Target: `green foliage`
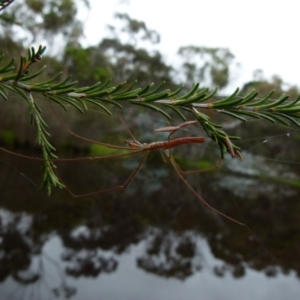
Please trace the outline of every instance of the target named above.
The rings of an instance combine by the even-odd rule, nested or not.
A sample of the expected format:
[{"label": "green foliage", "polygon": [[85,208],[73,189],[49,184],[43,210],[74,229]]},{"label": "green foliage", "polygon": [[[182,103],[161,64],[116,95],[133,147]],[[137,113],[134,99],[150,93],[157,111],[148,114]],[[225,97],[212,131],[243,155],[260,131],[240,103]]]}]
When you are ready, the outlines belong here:
[{"label": "green foliage", "polygon": [[65,54],[64,60],[68,63],[68,71],[72,74],[77,74],[77,79],[83,84],[89,84],[90,82],[101,81],[105,80],[110,77],[110,75],[106,67],[107,63],[107,59],[99,50],[92,47],[86,49],[76,46],[68,45],[66,49]]},{"label": "green foliage", "polygon": [[159,42],[160,41],[160,37],[158,33],[157,32],[153,30],[149,30],[144,22],[133,19],[130,18],[127,14],[117,13],[115,17],[121,20],[125,21],[127,26],[125,27],[124,31],[128,33],[133,40],[136,41],[136,39],[135,35],[138,33],[142,32],[143,34],[141,37],[142,40],[148,40],[154,44]]},{"label": "green foliage", "polygon": [[[188,46],[186,47],[181,47],[178,52],[180,56],[184,58],[183,70],[186,75],[188,83],[192,84],[196,80],[202,82],[209,78],[210,78],[210,82],[207,83],[212,86],[217,86],[221,89],[227,86],[229,82],[230,77],[230,73],[229,66],[234,59],[234,55],[228,49],[224,48],[214,48],[202,47]],[[201,66],[197,67],[197,60],[198,62],[201,57]]]},{"label": "green foliage", "polygon": [[[36,131],[36,142],[42,149],[44,161],[43,162],[43,178],[42,189],[46,188],[50,195],[52,186],[61,188],[65,186],[60,183],[54,172],[55,165],[51,160],[58,157],[54,154],[55,149],[47,139],[50,135],[47,129],[48,126],[41,116],[41,111],[33,97],[32,92],[38,92],[49,91],[49,86],[47,82],[36,84],[29,84],[26,82],[36,77],[45,69],[43,68],[34,74],[26,76],[31,65],[41,60],[41,55],[45,52],[45,47],[40,46],[36,53],[34,48],[28,49],[28,57],[21,56],[20,61],[20,65],[17,73],[11,71],[15,70],[13,66],[14,62],[14,58],[7,64],[0,68],[0,74],[8,74],[0,78],[0,95],[6,100],[8,100],[8,90],[9,90],[19,95],[27,101],[29,108],[29,113],[31,117],[31,124],[34,124]],[[0,56],[0,63],[4,56]]]},{"label": "green foliage", "polygon": [[125,104],[138,105],[152,110],[161,114],[171,120],[169,111],[176,112],[181,119],[186,120],[185,115],[190,115],[199,122],[210,138],[219,146],[222,158],[227,151],[233,157],[241,159],[240,148],[232,142],[240,138],[228,135],[221,126],[212,122],[209,117],[199,110],[213,110],[219,113],[227,114],[244,122],[248,121],[246,117],[261,119],[274,123],[278,122],[287,126],[294,125],[299,126],[300,110],[300,96],[288,102],[288,96],[283,94],[276,100],[271,100],[272,92],[262,98],[257,98],[258,93],[254,90],[241,97],[238,89],[229,96],[214,101],[217,88],[210,92],[208,88],[199,88],[199,84],[194,84],[192,88],[182,95],[182,87],[176,90],[164,89],[165,81],[155,88],[154,84],[149,84],[143,87],[136,87],[136,82],[129,84],[123,82],[116,86],[111,86],[109,81],[102,84],[98,82],[91,86],[76,88],[76,82],[70,82],[70,78],[57,82],[58,74],[53,79],[43,82],[36,82],[32,80],[38,78],[45,69],[45,66],[29,76],[29,68],[35,63],[39,62],[46,48],[41,46],[36,50],[32,47],[28,52],[27,57],[21,55],[19,69],[15,73],[14,58],[8,63],[1,63],[4,56],[0,56],[0,96],[5,100],[9,100],[8,91],[19,95],[27,101],[31,118],[31,122],[35,127],[37,144],[42,148],[43,158],[43,179],[42,188],[47,190],[50,195],[52,186],[61,188],[65,187],[60,182],[55,173],[55,166],[53,160],[57,157],[49,139],[48,126],[42,117],[40,108],[34,98],[33,92],[37,93],[58,104],[67,112],[67,105],[71,105],[82,113],[88,110],[88,104],[96,105],[106,113],[111,114],[108,104],[120,108]]}]

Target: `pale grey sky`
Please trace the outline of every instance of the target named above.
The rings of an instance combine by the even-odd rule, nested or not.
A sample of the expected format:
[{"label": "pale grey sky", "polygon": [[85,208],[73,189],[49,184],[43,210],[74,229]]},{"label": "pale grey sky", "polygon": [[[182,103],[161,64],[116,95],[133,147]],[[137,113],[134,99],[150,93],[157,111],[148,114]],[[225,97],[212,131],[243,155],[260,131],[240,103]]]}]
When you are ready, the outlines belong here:
[{"label": "pale grey sky", "polygon": [[298,71],[300,67],[299,55],[300,51],[300,43],[298,39],[299,31],[299,14],[300,2],[293,0],[254,0],[250,1],[232,0],[209,0],[204,1],[188,0],[183,1],[169,0],[129,0],[130,5],[120,4],[120,0],[103,1],[99,0],[90,0],[91,6],[91,12],[84,14],[86,29],[86,35],[85,44],[96,44],[108,33],[105,29],[106,24],[114,24],[113,15],[115,11],[127,13],[133,18],[145,21],[148,27],[157,31],[161,34],[161,42],[158,47],[170,64],[176,64],[176,53],[179,47],[189,45],[213,47],[228,47],[241,65],[240,71],[235,79],[235,85],[239,85],[248,80],[252,79],[252,74],[255,69],[262,69],[267,79],[276,73],[285,81],[292,84],[300,85]]}]

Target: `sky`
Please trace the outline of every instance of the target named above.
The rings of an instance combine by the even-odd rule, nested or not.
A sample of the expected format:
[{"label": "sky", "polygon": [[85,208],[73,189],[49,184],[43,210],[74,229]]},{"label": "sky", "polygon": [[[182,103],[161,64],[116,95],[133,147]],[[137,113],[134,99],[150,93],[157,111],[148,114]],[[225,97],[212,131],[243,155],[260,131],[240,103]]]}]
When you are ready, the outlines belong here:
[{"label": "sky", "polygon": [[85,25],[85,38],[82,44],[89,45],[96,45],[103,37],[108,35],[108,31],[104,28],[109,24],[114,24],[113,16],[115,12],[126,12],[132,18],[144,21],[149,29],[156,30],[161,36],[161,41],[157,48],[163,55],[169,64],[175,65],[178,60],[176,56],[179,47],[190,45],[212,47],[222,47],[229,48],[240,64],[239,72],[233,76],[233,84],[239,85],[252,79],[253,70],[262,69],[266,78],[270,78],[274,75],[278,75],[287,83],[300,86],[299,79],[300,62],[299,57],[300,50],[299,33],[299,5],[297,0],[272,0],[254,0],[250,1],[232,0],[208,0],[204,1],[188,0],[183,1],[151,0],[112,0],[108,1],[90,0],[91,10],[81,14]]}]

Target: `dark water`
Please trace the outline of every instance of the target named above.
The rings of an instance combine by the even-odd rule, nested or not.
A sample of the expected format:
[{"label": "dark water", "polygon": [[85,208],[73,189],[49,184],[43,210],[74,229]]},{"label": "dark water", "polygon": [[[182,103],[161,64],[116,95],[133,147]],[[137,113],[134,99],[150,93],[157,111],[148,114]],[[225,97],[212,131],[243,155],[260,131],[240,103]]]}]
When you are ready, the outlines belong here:
[{"label": "dark water", "polygon": [[[171,166],[163,163],[159,154],[149,156],[145,164],[127,189],[85,198],[73,198],[64,190],[55,190],[50,197],[36,187],[40,183],[41,167],[39,162],[21,159],[0,151],[0,299],[9,299],[184,299],[299,299],[300,289],[300,210],[299,193],[300,181],[298,139],[296,133],[289,137],[285,128],[280,136],[265,141],[268,134],[262,131],[242,146],[250,151],[243,151],[244,163],[227,157],[218,171],[190,175],[185,177],[196,192],[214,207],[247,225],[242,227],[223,218],[204,207],[176,175]],[[74,193],[78,194],[103,189],[124,183],[138,163],[141,157],[136,156],[130,159],[119,159],[96,162],[57,163],[60,175]],[[179,161],[186,166],[189,162],[179,157]],[[213,151],[213,157],[218,158],[218,153]],[[285,163],[286,159],[294,163]]]}]

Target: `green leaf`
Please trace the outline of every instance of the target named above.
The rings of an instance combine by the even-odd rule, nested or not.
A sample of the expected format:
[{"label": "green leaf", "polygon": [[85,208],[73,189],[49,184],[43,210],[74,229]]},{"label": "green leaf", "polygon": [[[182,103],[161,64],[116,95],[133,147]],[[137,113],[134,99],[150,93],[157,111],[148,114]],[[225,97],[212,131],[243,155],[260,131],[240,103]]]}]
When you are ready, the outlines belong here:
[{"label": "green leaf", "polygon": [[217,110],[218,112],[226,114],[238,119],[244,122],[246,122],[246,119],[240,116],[239,115],[229,111],[225,110]]},{"label": "green leaf", "polygon": [[245,106],[259,106],[263,104],[268,100],[272,97],[271,96],[275,93],[275,90],[272,90],[268,95],[261,99],[255,102],[251,102]]},{"label": "green leaf", "polygon": [[[209,94],[205,97],[201,99],[199,99],[198,98],[197,103],[201,103],[207,100],[212,98],[217,92],[218,91],[218,87],[217,87],[211,92],[213,93]],[[208,89],[207,90],[208,92]]]},{"label": "green leaf", "polygon": [[0,84],[0,94],[4,99],[5,100],[7,101],[8,99],[7,95],[8,97],[8,95],[5,89],[2,88]]},{"label": "green leaf", "polygon": [[153,95],[142,98],[144,99],[140,102],[152,102],[156,100],[160,100],[160,99],[168,97],[170,90],[168,90],[170,89],[166,90],[160,93]]},{"label": "green leaf", "polygon": [[193,95],[197,90],[199,86],[199,83],[195,83],[197,84],[194,84],[192,88],[184,95],[178,98],[177,100],[180,100],[185,99]]},{"label": "green leaf", "polygon": [[180,112],[180,110],[173,106],[168,104],[162,104],[162,105],[171,109],[176,112],[183,121],[186,121],[186,119],[184,115]]},{"label": "green leaf", "polygon": [[62,101],[64,101],[68,103],[73,106],[82,113],[84,113],[84,112],[81,107],[76,104],[72,98],[70,98],[63,96],[56,96]]},{"label": "green leaf", "polygon": [[230,95],[230,96],[218,101],[216,101],[213,103],[213,107],[220,107],[218,106],[223,105],[233,100],[233,98],[234,100],[239,91],[239,89],[238,87],[232,95]]},{"label": "green leaf", "polygon": [[289,120],[290,122],[298,127],[300,127],[300,123],[299,123],[292,117],[285,114],[277,113],[275,114],[278,115]]},{"label": "green leaf", "polygon": [[143,95],[143,97],[147,97],[154,94],[158,91],[164,86],[166,82],[164,81],[160,83],[157,88],[154,89],[147,94]]},{"label": "green leaf", "polygon": [[253,90],[241,99],[242,101],[238,104],[241,105],[242,105],[248,102],[249,102],[255,98],[258,94],[259,93],[254,90]]},{"label": "green leaf", "polygon": [[[122,109],[122,105],[121,105],[117,102],[115,101],[102,98],[97,98],[94,100],[93,101],[94,104],[97,105],[98,105],[99,101],[111,104],[116,106],[121,109]],[[91,100],[93,99],[89,98],[85,98],[86,101],[88,101],[93,102]]]},{"label": "green leaf", "polygon": [[[43,66],[40,70],[33,74],[29,76],[27,76],[27,75],[21,78],[20,81],[27,81],[38,76],[39,75],[46,69],[46,66]],[[41,85],[40,83],[39,85]]]},{"label": "green leaf", "polygon": [[45,96],[58,104],[66,111],[68,111],[67,106],[65,106],[63,102],[59,101],[61,100],[56,97],[49,95]]},{"label": "green leaf", "polygon": [[268,104],[266,104],[259,106],[259,110],[264,109],[270,108],[278,106],[282,103],[289,98],[289,96],[285,94],[281,94],[283,95],[276,101],[272,102]]},{"label": "green leaf", "polygon": [[[5,73],[15,69],[16,68],[11,66],[15,63],[15,58],[12,58],[8,63],[8,64],[0,69],[0,73]],[[4,57],[3,55],[2,58]]]},{"label": "green leaf", "polygon": [[289,103],[282,105],[281,105],[276,108],[289,108],[294,106],[298,103],[300,99],[300,94],[297,98],[296,96],[296,99]]},{"label": "green leaf", "polygon": [[264,113],[256,113],[259,117],[267,120],[273,123],[276,123],[276,120],[271,116],[269,116]]},{"label": "green leaf", "polygon": [[183,85],[178,88],[178,89],[173,92],[172,92],[169,94],[169,98],[171,98],[175,96],[180,93],[180,91],[185,87]]},{"label": "green leaf", "polygon": [[278,116],[279,115],[268,113],[264,113],[265,116],[268,116],[272,118],[280,123],[284,125],[289,126],[289,123]]},{"label": "green leaf", "polygon": [[208,90],[208,88],[204,89],[200,92],[199,93],[192,96],[191,98],[182,100],[176,100],[176,103],[175,101],[174,105],[179,106],[184,105],[188,105],[186,104],[197,102],[204,98],[205,98],[206,94],[206,93]]},{"label": "green leaf", "polygon": [[162,114],[170,120],[171,120],[171,117],[165,112],[157,107],[147,103],[143,103],[139,102],[129,101],[133,104],[138,105],[145,107],[146,107]]}]

